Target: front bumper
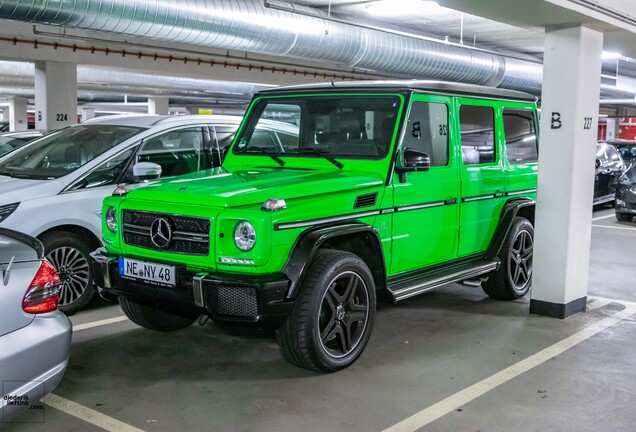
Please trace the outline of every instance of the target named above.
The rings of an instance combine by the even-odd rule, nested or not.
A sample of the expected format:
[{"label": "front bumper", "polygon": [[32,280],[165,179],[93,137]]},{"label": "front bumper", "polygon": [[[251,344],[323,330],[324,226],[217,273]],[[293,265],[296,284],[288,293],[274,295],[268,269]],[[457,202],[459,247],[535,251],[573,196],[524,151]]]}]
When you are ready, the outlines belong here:
[{"label": "front bumper", "polygon": [[[179,271],[176,287],[164,287],[141,281],[124,278],[119,275],[119,256],[108,254],[104,248],[99,248],[91,254],[94,281],[101,295],[107,297],[124,296],[136,299],[142,302],[170,309],[190,310],[199,309],[218,322],[257,323],[261,325],[280,325],[289,313],[293,302],[284,300],[290,282],[284,274],[261,275],[242,275],[213,272],[196,272],[187,271],[185,266],[177,267]],[[144,259],[137,257],[130,257],[137,259]],[[163,263],[171,265],[175,263]]]},{"label": "front bumper", "polygon": [[629,187],[619,186],[616,193],[616,212],[636,215],[636,187],[632,186]]}]

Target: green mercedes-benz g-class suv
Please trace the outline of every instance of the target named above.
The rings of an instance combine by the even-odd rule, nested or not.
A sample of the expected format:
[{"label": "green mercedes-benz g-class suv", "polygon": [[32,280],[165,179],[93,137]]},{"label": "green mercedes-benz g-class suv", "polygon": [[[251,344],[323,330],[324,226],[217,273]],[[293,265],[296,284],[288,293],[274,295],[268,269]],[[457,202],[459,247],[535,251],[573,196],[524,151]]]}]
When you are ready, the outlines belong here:
[{"label": "green mercedes-benz g-class suv", "polygon": [[[219,322],[275,326],[283,357],[298,366],[319,371],[334,371],[351,365],[365,348],[372,330],[377,298],[395,302],[454,281],[481,286],[490,297],[513,300],[527,294],[531,284],[534,210],[537,180],[537,126],[535,97],[519,92],[453,83],[412,81],[334,83],[273,89],[256,94],[224,160],[223,167],[158,182],[130,191],[123,186],[103,203],[103,236],[106,247],[93,252],[96,280],[102,292],[118,296],[123,312],[138,325],[163,332],[179,329],[192,324],[202,313]],[[275,122],[285,123],[285,134],[274,134],[258,125]],[[134,169],[141,176],[158,171],[147,164]]]}]

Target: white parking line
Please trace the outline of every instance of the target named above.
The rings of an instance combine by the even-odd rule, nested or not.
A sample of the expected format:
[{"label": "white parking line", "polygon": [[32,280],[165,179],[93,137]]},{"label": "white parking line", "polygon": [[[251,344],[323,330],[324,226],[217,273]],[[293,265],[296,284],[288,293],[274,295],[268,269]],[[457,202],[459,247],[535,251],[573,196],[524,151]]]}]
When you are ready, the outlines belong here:
[{"label": "white parking line", "polygon": [[75,332],[88,329],[106,325],[128,320],[126,316],[122,315],[116,317],[87,323],[75,325],[73,325],[73,332]]},{"label": "white parking line", "polygon": [[615,301],[619,303],[624,304],[626,308],[585,328],[577,333],[497,373],[423,410],[385,430],[385,432],[398,432],[415,431],[423,427],[466,404],[512,379],[540,365],[550,359],[562,353],[602,331],[631,316],[636,314],[636,306],[632,303]]},{"label": "white parking line", "polygon": [[601,225],[592,224],[591,226],[594,227],[603,228],[616,229],[623,230],[636,231],[636,228],[626,227],[621,226]]},{"label": "white parking line", "polygon": [[613,214],[603,216],[599,216],[599,217],[592,218],[592,221],[595,221],[615,217],[615,213],[611,213]]},{"label": "white parking line", "polygon": [[99,412],[54,394],[50,392],[43,400],[44,403],[56,409],[110,432],[144,432],[144,431],[115,419]]}]

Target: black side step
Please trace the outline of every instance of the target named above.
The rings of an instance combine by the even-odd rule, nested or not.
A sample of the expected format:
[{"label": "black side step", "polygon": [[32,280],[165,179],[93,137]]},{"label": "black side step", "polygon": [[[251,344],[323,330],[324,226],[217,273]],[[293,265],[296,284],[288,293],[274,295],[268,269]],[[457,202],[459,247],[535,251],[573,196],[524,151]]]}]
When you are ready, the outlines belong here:
[{"label": "black side step", "polygon": [[497,269],[499,261],[487,261],[481,260],[466,263],[450,267],[438,269],[424,273],[415,274],[411,274],[390,280],[388,284],[388,290],[394,302],[406,299],[435,288],[451,283],[467,279],[472,279],[478,276]]}]

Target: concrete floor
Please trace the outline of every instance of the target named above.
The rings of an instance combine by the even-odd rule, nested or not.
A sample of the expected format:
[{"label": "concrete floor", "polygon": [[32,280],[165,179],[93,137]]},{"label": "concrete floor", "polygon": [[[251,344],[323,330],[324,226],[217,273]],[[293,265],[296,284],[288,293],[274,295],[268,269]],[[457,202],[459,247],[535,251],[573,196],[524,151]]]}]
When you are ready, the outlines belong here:
[{"label": "concrete floor", "polygon": [[[331,375],[320,375],[294,367],[282,360],[272,334],[255,331],[231,331],[210,323],[167,334],[145,331],[126,320],[74,332],[69,369],[54,394],[61,397],[64,412],[46,405],[44,423],[26,423],[28,416],[16,419],[25,423],[0,425],[2,431],[103,431],[86,419],[113,431],[382,431],[429,407],[435,421],[403,425],[408,430],[439,431],[627,431],[636,429],[636,329],[632,315],[609,323],[608,319],[628,307],[636,311],[636,224],[617,223],[610,208],[594,212],[589,289],[590,311],[561,320],[528,314],[529,298],[511,302],[492,301],[479,289],[452,285],[394,305],[380,304],[371,340],[361,358],[349,369]],[[76,326],[122,315],[118,306],[100,305],[71,317]],[[492,387],[493,379],[482,381],[514,365],[524,364],[543,352],[547,360]],[[607,328],[554,356],[544,350],[581,331],[588,331],[604,323]],[[455,407],[453,400],[467,400]],[[619,300],[606,302],[596,298]]]}]

